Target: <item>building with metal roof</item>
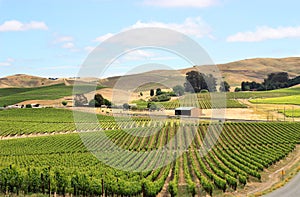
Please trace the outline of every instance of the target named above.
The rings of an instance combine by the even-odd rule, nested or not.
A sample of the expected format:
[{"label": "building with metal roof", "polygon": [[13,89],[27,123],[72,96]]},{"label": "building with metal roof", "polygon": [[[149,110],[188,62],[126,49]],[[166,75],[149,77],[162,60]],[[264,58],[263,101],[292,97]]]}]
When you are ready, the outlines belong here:
[{"label": "building with metal roof", "polygon": [[175,109],[175,115],[182,116],[198,117],[200,117],[202,111],[201,110],[201,109],[194,107],[179,107]]}]

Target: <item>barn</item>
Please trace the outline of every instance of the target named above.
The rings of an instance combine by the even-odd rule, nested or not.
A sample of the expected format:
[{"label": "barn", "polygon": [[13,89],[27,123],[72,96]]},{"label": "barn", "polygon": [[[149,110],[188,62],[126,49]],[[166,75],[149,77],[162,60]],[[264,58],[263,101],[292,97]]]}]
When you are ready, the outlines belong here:
[{"label": "barn", "polygon": [[201,110],[199,108],[193,107],[178,107],[180,108],[176,108],[175,111],[175,115],[187,116],[194,117],[199,117],[201,114]]}]

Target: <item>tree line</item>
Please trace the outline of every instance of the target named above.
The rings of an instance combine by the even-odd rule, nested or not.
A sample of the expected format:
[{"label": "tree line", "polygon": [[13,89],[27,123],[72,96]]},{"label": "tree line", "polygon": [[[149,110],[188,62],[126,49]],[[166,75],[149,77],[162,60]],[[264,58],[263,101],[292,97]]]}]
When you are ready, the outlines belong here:
[{"label": "tree line", "polygon": [[273,90],[283,88],[287,88],[295,85],[300,84],[300,76],[295,77],[290,79],[288,73],[286,72],[277,72],[275,73],[271,73],[267,75],[267,76],[262,83],[260,83],[253,81],[251,82],[247,81],[243,81],[241,84],[241,89],[237,88],[236,91],[262,91]]},{"label": "tree line", "polygon": [[[191,71],[186,73],[186,81],[184,84],[184,88],[185,92],[197,93],[202,92],[208,91],[209,92],[216,92],[217,90],[217,79],[211,74],[206,74],[199,72],[195,71]],[[220,92],[229,92],[230,90],[230,86],[226,81],[222,81],[224,82],[221,82],[219,89]]]}]

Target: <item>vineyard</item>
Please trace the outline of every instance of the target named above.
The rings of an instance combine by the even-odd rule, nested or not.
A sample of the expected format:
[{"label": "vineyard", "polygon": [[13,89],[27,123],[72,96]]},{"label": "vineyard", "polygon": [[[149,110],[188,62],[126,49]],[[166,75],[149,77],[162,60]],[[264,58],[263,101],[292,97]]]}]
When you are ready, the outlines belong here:
[{"label": "vineyard", "polygon": [[[78,196],[99,196],[104,193],[108,196],[157,196],[167,184],[167,192],[173,196],[182,196],[182,192],[190,196],[197,194],[205,195],[206,194],[213,195],[224,192],[230,192],[243,189],[250,182],[261,182],[261,172],[287,156],[300,142],[300,123],[226,123],[222,126],[220,122],[195,124],[194,122],[171,119],[164,122],[156,120],[152,121],[148,118],[134,118],[131,122],[121,118],[117,123],[112,117],[104,116],[98,116],[99,124],[88,124],[89,114],[82,113],[82,123],[85,132],[37,137],[30,137],[0,140],[0,193],[7,194],[57,193],[61,195],[70,194]],[[33,134],[46,132],[71,131],[76,130],[71,111],[56,109],[23,109],[4,111],[0,112],[1,130],[1,136],[29,133]],[[216,139],[216,145],[206,154],[204,145]],[[113,142],[120,150],[110,149],[107,141]],[[121,166],[126,169],[136,169],[136,171],[128,171],[115,168],[109,166]],[[120,149],[134,153],[131,158]],[[96,157],[101,158],[100,162]]]},{"label": "vineyard", "polygon": [[[49,86],[32,88],[1,88],[0,91],[0,95],[1,99],[0,102],[0,106],[6,105],[10,105],[18,103],[23,101],[30,100],[49,100],[58,99],[67,96],[72,96],[73,94],[73,86],[67,86],[64,84],[56,84],[58,85],[53,85]],[[78,93],[85,93],[90,92],[96,89],[100,89],[103,87],[99,86],[95,87],[96,86],[88,85],[77,85],[75,94]]]},{"label": "vineyard", "polygon": [[[233,98],[226,98],[226,94],[218,93],[201,93],[197,94],[188,94],[181,97],[175,100],[174,100],[167,102],[158,102],[159,105],[164,107],[166,109],[174,109],[178,107],[192,107],[190,106],[197,107],[202,109],[229,108],[246,108],[247,106],[243,104],[240,103],[240,102]],[[146,101],[145,103],[137,102],[138,107],[140,104],[141,108],[142,108],[147,105]]]},{"label": "vineyard", "polygon": [[[158,104],[166,109],[174,109],[178,107],[192,107],[190,106],[198,107],[203,109],[228,108],[246,108],[247,106],[239,102],[237,99],[250,99],[261,98],[280,99],[280,97],[286,98],[287,97],[296,97],[300,95],[300,87],[296,87],[292,88],[288,88],[269,91],[264,91],[242,92],[235,92],[219,93],[215,92],[213,93],[209,93],[187,94],[177,99],[167,102],[158,102]],[[147,102],[138,101],[134,101],[140,109],[146,108]],[[294,104],[297,100],[293,102]]]}]

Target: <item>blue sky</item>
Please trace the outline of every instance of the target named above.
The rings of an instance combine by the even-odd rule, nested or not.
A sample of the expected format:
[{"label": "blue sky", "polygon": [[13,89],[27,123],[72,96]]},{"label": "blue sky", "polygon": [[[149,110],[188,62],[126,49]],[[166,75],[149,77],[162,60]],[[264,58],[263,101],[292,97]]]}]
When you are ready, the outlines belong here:
[{"label": "blue sky", "polygon": [[[107,38],[127,29],[146,27],[161,27],[173,29],[189,36],[205,49],[215,63],[225,63],[248,58],[263,57],[287,57],[300,55],[300,16],[299,12],[300,2],[295,0],[276,1],[266,0],[255,0],[249,1],[233,0],[128,0],[27,0],[0,0],[0,77],[21,73],[49,77],[63,77],[76,76],[81,65],[93,49]],[[113,64],[105,76],[124,74],[138,64],[154,63],[165,64],[175,69],[191,66],[172,54],[150,50],[139,50],[130,54]]]}]

